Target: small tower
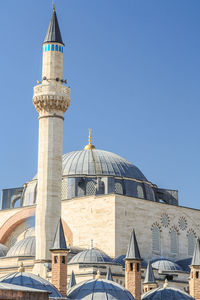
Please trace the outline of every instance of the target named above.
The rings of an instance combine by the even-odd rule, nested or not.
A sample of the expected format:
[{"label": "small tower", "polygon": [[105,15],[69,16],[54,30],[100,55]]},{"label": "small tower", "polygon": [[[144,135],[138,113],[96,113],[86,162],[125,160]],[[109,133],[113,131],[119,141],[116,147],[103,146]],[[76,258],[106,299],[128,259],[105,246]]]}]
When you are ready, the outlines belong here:
[{"label": "small tower", "polygon": [[46,272],[45,263],[49,263],[51,259],[50,249],[53,243],[53,239],[55,235],[56,227],[59,221],[61,214],[61,194],[62,172],[63,135],[63,126],[64,114],[70,104],[70,89],[62,83],[66,83],[63,79],[63,52],[64,46],[61,35],[55,9],[54,7],[49,27],[43,45],[43,61],[42,80],[39,85],[34,87],[33,103],[39,115],[39,132],[38,155],[38,179],[37,196],[36,219],[36,257],[33,272],[45,278]]},{"label": "small tower", "polygon": [[71,276],[69,281],[68,288],[69,289],[70,289],[74,286],[76,285],[76,281],[74,271],[72,270]]},{"label": "small tower", "polygon": [[130,239],[127,252],[125,259],[125,286],[133,296],[136,300],[140,300],[141,298],[141,261],[142,261],[139,250],[138,244],[136,238],[135,232],[133,229]]},{"label": "small tower", "polygon": [[157,284],[154,276],[153,270],[151,264],[151,263],[149,260],[146,272],[145,279],[143,283],[144,291],[145,293],[149,291],[150,290],[157,288]]},{"label": "small tower", "polygon": [[200,240],[198,239],[197,239],[195,247],[191,265],[190,266],[191,272],[190,270],[189,288],[189,292],[192,297],[196,299],[194,300],[200,300]]},{"label": "small tower", "polygon": [[50,250],[52,254],[52,284],[59,290],[62,295],[66,295],[67,281],[67,255],[69,251],[69,249],[66,245],[66,243],[62,224],[61,219],[58,224],[56,234],[54,240],[53,246]]}]

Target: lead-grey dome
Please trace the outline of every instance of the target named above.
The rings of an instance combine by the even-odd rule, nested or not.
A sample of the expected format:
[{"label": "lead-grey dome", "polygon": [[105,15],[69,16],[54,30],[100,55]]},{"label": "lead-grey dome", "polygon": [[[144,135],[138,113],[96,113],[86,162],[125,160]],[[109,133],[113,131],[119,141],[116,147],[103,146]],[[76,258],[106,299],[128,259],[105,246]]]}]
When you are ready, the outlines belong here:
[{"label": "lead-grey dome", "polygon": [[2,257],[6,256],[7,253],[9,249],[8,248],[8,247],[0,243],[0,257]]},{"label": "lead-grey dome", "polygon": [[85,282],[78,284],[68,291],[68,298],[70,299],[74,299],[79,300],[77,299],[87,300],[91,299],[106,300],[104,299],[111,300],[134,300],[134,297],[130,294],[131,293],[118,284],[114,282],[107,280],[100,279],[96,280],[89,280]]},{"label": "lead-grey dome", "polygon": [[147,180],[140,170],[130,162],[116,154],[107,151],[94,149],[92,150],[86,150],[74,151],[63,155],[63,176],[75,175],[106,176],[112,176],[121,177],[132,178],[140,180]]},{"label": "lead-grey dome", "polygon": [[10,249],[7,253],[6,257],[11,257],[28,256],[35,256],[35,237],[33,236],[29,237],[28,237],[18,242],[12,247]]},{"label": "lead-grey dome", "polygon": [[151,300],[166,300],[164,299],[173,300],[194,300],[194,298],[182,291],[174,288],[166,287],[168,288],[158,288],[150,291],[146,293],[142,296],[142,299]]},{"label": "lead-grey dome", "polygon": [[112,263],[112,259],[107,255],[103,252],[99,250],[91,248],[92,249],[82,251],[74,256],[69,262],[69,264],[84,263]]},{"label": "lead-grey dome", "polygon": [[62,297],[62,296],[56,288],[48,281],[34,274],[25,272],[15,272],[4,276],[0,278],[0,282],[12,284],[16,285],[21,286],[32,288],[39,290],[42,290],[47,291],[50,293],[50,297]]},{"label": "lead-grey dome", "polygon": [[153,268],[158,270],[159,272],[166,271],[182,271],[182,268],[176,263],[168,259],[162,258],[157,258],[159,259],[152,260],[151,263]]}]

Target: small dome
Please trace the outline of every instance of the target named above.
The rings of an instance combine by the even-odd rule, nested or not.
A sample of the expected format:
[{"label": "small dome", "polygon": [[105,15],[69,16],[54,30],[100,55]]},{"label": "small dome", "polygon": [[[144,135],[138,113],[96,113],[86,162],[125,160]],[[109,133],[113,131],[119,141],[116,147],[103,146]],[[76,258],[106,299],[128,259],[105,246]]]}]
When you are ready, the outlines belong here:
[{"label": "small dome", "polygon": [[6,275],[0,278],[0,282],[3,283],[7,283],[19,286],[27,287],[39,290],[42,290],[50,292],[50,297],[62,297],[58,290],[48,281],[34,274],[25,272],[17,272]]},{"label": "small dome", "polygon": [[29,256],[35,256],[35,237],[33,236],[29,237],[28,237],[14,244],[14,246],[9,249],[11,250],[8,251],[6,256],[9,257]]},{"label": "small dome", "polygon": [[91,299],[106,300],[104,299],[111,300],[134,300],[134,299],[130,292],[118,284],[112,281],[100,279],[96,279],[98,280],[89,280],[85,282],[78,284],[68,291],[68,298],[71,299],[83,299],[81,300]]},{"label": "small dome", "polygon": [[2,257],[6,256],[7,253],[9,249],[7,248],[9,247],[4,246],[6,245],[0,244],[0,257]]},{"label": "small dome", "polygon": [[82,263],[111,263],[113,262],[111,258],[103,252],[99,250],[91,248],[91,249],[83,251],[80,252],[73,257],[69,262],[69,264]]},{"label": "small dome", "polygon": [[151,263],[153,268],[158,270],[159,272],[166,271],[183,271],[181,267],[176,263],[168,259],[162,258],[157,258],[159,259],[152,260]]},{"label": "small dome", "polygon": [[174,288],[166,287],[168,288],[158,288],[150,291],[146,293],[142,296],[142,299],[151,300],[166,300],[164,299],[173,300],[194,300],[194,298],[182,291]]},{"label": "small dome", "polygon": [[[125,259],[126,255],[122,255],[117,257],[113,260],[114,263],[119,264],[123,266],[124,269],[125,267]],[[146,268],[147,266],[147,262],[144,260],[142,260],[142,268]]]}]

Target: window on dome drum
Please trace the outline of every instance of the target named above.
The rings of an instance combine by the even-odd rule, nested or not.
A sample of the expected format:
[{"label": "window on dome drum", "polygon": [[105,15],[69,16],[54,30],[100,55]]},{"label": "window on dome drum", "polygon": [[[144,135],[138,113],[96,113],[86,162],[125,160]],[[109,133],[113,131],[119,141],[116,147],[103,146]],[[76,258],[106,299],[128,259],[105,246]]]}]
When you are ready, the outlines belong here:
[{"label": "window on dome drum", "polygon": [[51,49],[53,52],[55,48],[54,44],[52,44]]},{"label": "window on dome drum", "polygon": [[55,51],[58,51],[58,45],[55,46]]},{"label": "window on dome drum", "polygon": [[54,263],[56,264],[58,261],[58,257],[56,256],[54,256]]},{"label": "window on dome drum", "polygon": [[153,226],[152,231],[152,251],[157,252],[157,253],[160,252],[160,231],[158,227],[157,226]]},{"label": "window on dome drum", "polygon": [[61,192],[61,200],[63,200],[67,199],[68,193],[68,183],[67,179],[63,179],[62,181]]},{"label": "window on dome drum", "polygon": [[85,195],[85,180],[83,179],[81,179],[78,184],[77,192],[77,196],[80,197]]},{"label": "window on dome drum", "polygon": [[96,193],[96,187],[94,182],[93,181],[89,181],[88,183],[87,181],[86,188],[86,195],[95,195]]},{"label": "window on dome drum", "polygon": [[144,193],[143,189],[141,185],[138,185],[137,188],[137,194],[138,198],[140,198],[144,199]]},{"label": "window on dome drum", "polygon": [[123,195],[123,188],[121,183],[120,182],[116,182],[114,187],[115,191],[116,194],[120,194]]},{"label": "window on dome drum", "polygon": [[51,45],[49,43],[48,45],[48,51],[52,50],[51,49]]},{"label": "window on dome drum", "polygon": [[171,248],[171,253],[173,254],[177,254],[178,252],[178,234],[176,230],[174,229],[173,229],[170,234]]},{"label": "window on dome drum", "polygon": [[21,198],[15,198],[12,202],[12,206],[11,204],[12,208],[19,208],[21,205]]},{"label": "window on dome drum", "polygon": [[133,271],[133,263],[130,263],[130,271]]},{"label": "window on dome drum", "polygon": [[193,256],[194,248],[195,244],[195,240],[196,240],[195,236],[193,232],[189,232],[188,237],[188,254],[189,256]]}]

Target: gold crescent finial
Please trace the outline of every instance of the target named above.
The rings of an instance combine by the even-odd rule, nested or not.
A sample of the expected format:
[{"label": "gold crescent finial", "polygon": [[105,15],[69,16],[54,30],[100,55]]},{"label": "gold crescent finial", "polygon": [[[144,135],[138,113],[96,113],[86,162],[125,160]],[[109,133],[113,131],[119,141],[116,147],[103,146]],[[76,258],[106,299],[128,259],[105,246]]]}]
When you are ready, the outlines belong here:
[{"label": "gold crescent finial", "polygon": [[89,150],[96,149],[94,145],[92,145],[91,140],[92,142],[91,128],[89,128],[89,140],[88,138],[89,143],[90,144],[86,145],[84,149],[87,150]]}]

